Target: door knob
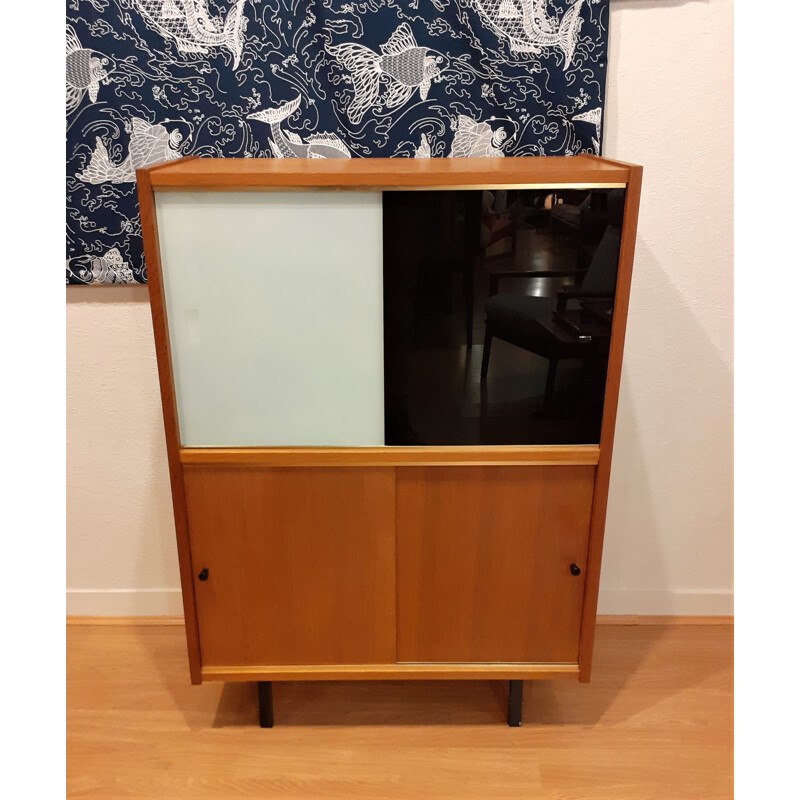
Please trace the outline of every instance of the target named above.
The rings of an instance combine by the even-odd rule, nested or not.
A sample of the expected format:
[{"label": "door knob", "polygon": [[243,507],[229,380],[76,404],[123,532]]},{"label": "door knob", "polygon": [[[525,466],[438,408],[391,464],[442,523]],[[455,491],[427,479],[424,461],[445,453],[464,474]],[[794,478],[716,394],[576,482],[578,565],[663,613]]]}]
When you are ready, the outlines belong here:
[{"label": "door knob", "polygon": [[209,571],[207,568],[203,568],[199,574],[198,575],[198,579],[201,581],[206,581],[208,578]]},{"label": "door knob", "polygon": [[570,571],[573,576],[578,576],[582,573],[580,568],[577,564],[573,563],[570,566]]}]

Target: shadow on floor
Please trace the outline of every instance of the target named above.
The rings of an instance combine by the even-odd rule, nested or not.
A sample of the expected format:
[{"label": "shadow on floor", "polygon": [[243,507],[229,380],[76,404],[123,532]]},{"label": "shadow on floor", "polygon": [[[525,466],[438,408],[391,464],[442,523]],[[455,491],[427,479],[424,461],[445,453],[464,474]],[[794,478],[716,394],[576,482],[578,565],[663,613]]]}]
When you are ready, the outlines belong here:
[{"label": "shadow on floor", "polygon": [[[363,681],[277,682],[273,683],[275,726],[438,725],[504,725],[506,721],[508,682],[504,681]],[[655,692],[624,692],[626,685],[637,682],[637,672],[654,649],[669,649],[669,628],[662,626],[602,626],[598,631],[593,680],[587,685],[574,680],[552,681],[526,681],[524,687],[523,725],[594,726],[610,713],[616,723],[633,717],[669,696],[705,681],[721,668],[717,660],[700,661],[678,675],[670,673],[668,681]],[[255,683],[227,683],[221,690],[213,721],[213,727],[258,726],[258,702]],[[669,663],[668,655],[660,654],[660,660]]]}]

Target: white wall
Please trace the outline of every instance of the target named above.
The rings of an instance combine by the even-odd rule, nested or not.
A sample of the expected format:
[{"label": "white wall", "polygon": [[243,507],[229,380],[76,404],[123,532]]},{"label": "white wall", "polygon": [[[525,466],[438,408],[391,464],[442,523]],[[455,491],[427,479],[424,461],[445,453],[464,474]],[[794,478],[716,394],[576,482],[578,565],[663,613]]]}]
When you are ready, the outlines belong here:
[{"label": "white wall", "polygon": [[67,287],[67,614],[182,614],[169,481],[147,287]]},{"label": "white wall", "polygon": [[[656,614],[732,614],[732,245],[732,0],[612,0],[605,155],[644,164],[644,182],[611,484],[599,613]],[[176,550],[147,294],[145,287],[67,288],[68,404],[68,614],[177,614],[181,612]]]},{"label": "white wall", "polygon": [[644,165],[643,187],[609,501],[599,612],[701,614],[732,613],[733,503],[733,126],[732,0],[612,0],[605,154]]}]

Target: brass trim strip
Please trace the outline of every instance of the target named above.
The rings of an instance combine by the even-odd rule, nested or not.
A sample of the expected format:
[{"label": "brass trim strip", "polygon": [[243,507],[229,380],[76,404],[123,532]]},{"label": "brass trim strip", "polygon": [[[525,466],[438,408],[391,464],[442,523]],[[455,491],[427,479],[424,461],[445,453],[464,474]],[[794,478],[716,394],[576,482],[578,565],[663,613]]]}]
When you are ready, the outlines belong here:
[{"label": "brass trim strip", "polygon": [[625,189],[627,184],[623,182],[562,183],[550,182],[546,183],[501,183],[422,186],[366,185],[343,186],[339,185],[274,185],[270,184],[260,185],[216,185],[212,184],[172,185],[153,185],[154,192],[252,192],[291,192],[324,191],[338,192],[359,191],[389,192],[400,191],[472,191],[515,190],[554,190]]},{"label": "brass trim strip", "polygon": [[575,677],[579,674],[579,665],[575,663],[398,663],[394,664],[339,665],[299,665],[293,666],[271,665],[243,666],[204,666],[201,671],[202,681],[249,681],[268,680],[272,681],[313,680],[382,680],[393,679],[416,680],[457,679],[555,679]]},{"label": "brass trim strip", "polygon": [[550,445],[546,446],[418,447],[320,448],[180,448],[180,460],[183,465],[191,467],[216,466],[283,467],[329,466],[334,467],[399,466],[470,466],[503,465],[510,466],[585,465],[594,466],[599,462],[600,450],[598,445]]}]

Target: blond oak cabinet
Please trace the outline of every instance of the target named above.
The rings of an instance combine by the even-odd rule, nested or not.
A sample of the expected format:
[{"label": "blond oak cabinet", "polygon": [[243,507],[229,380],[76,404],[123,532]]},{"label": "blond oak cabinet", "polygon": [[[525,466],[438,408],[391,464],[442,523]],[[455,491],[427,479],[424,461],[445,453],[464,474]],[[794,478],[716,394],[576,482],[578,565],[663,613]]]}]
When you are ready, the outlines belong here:
[{"label": "blond oak cabinet", "polygon": [[590,678],[604,524],[642,171],[639,166],[583,155],[570,158],[372,160],[183,159],[137,171],[137,178],[178,545],[191,680],[258,681],[262,726],[272,726],[272,680],[390,679],[508,679],[510,726],[521,723],[522,679]]}]

